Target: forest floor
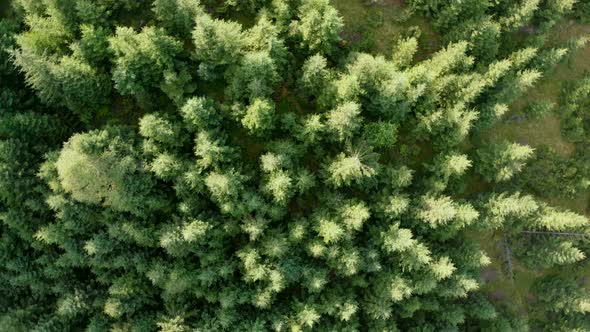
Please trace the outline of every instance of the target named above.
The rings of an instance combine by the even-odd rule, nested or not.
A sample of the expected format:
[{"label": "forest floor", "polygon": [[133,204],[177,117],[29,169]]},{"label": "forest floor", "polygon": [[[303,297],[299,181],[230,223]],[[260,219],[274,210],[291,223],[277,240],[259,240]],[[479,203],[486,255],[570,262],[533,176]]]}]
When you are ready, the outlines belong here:
[{"label": "forest floor", "polygon": [[[505,118],[506,120],[493,128],[490,134],[495,139],[507,139],[519,142],[525,142],[533,147],[538,147],[542,145],[549,145],[564,156],[571,156],[575,150],[575,146],[561,135],[561,131],[559,114],[555,112],[537,120],[525,119],[517,123],[513,119],[522,118],[522,109],[530,102],[544,100],[558,104],[564,84],[568,81],[573,81],[581,79],[590,71],[590,46],[580,50],[565,63],[559,65],[548,75],[544,77],[524,96],[518,99],[511,107],[511,111]],[[564,45],[573,38],[590,35],[590,24],[581,24],[569,19],[561,21],[548,37],[548,46],[556,47]],[[549,203],[576,211],[590,216],[589,209],[590,191],[585,191],[573,199],[550,198]]]},{"label": "forest floor", "polygon": [[[493,141],[506,139],[535,147],[546,145],[553,148],[565,158],[575,153],[575,145],[565,139],[561,133],[560,116],[556,110],[540,119],[529,119],[521,112],[530,102],[544,100],[558,104],[564,83],[568,81],[581,79],[590,69],[590,47],[585,47],[579,51],[565,63],[561,64],[549,74],[544,77],[531,89],[510,106],[510,111],[502,121],[482,135]],[[391,54],[393,40],[416,25],[421,30],[420,47],[417,60],[424,59],[442,47],[441,39],[425,19],[407,11],[402,0],[332,0],[333,4],[344,18],[345,30],[343,37],[349,43],[362,45],[358,48],[374,54],[381,54],[387,57]],[[528,269],[517,261],[513,262],[513,277],[506,271],[505,257],[501,234],[475,233],[467,235],[478,241],[493,262],[482,272],[482,279],[486,282],[483,288],[490,300],[506,305],[510,309],[531,319],[545,319],[545,317],[536,317],[536,311],[531,310],[536,301],[531,289],[533,281],[543,273]],[[570,39],[590,34],[590,24],[581,24],[566,18],[554,28],[547,40],[548,47],[564,46]],[[585,191],[574,199],[548,198],[549,204],[568,209],[590,216],[589,209],[590,191]],[[576,271],[580,281],[590,285],[588,278],[583,277],[590,275],[590,265],[587,261]],[[484,183],[475,183],[476,189],[486,187]]]},{"label": "forest floor", "polygon": [[374,54],[379,54],[389,57],[392,51],[394,39],[412,27],[417,27],[421,30],[420,46],[417,56],[418,60],[424,59],[440,48],[441,41],[438,35],[432,28],[426,18],[410,14],[403,4],[403,0],[332,0],[332,4],[337,8],[344,19],[345,24],[343,37],[349,44],[361,44],[362,48],[366,48]]}]

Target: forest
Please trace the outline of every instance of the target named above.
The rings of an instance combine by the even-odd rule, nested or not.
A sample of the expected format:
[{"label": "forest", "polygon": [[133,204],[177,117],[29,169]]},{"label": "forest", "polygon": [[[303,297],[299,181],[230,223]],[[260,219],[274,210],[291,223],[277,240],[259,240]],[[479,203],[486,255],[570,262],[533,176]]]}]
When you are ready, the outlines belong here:
[{"label": "forest", "polygon": [[590,0],[1,0],[0,11],[0,331],[12,332],[367,331],[400,332],[479,331],[590,331],[590,44]]}]

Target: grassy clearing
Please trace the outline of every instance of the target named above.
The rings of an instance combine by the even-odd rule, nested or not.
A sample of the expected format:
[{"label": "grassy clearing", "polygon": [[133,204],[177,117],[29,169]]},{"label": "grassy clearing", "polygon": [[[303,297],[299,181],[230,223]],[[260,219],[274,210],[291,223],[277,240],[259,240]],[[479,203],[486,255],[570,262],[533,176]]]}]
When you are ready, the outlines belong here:
[{"label": "grassy clearing", "polygon": [[[575,146],[561,136],[560,117],[557,112],[548,115],[541,119],[534,120],[524,118],[522,111],[530,102],[544,100],[558,104],[564,82],[571,80],[581,79],[590,68],[590,47],[585,47],[579,51],[565,63],[559,65],[550,73],[541,79],[535,87],[511,105],[511,112],[506,116],[505,121],[497,125],[485,135],[489,138],[497,141],[506,139],[536,147],[544,145],[553,147],[557,152],[566,157],[572,156],[575,151]],[[490,256],[492,263],[489,269],[500,272],[494,280],[488,281],[484,288],[494,301],[501,301],[508,304],[519,312],[525,313],[531,320],[537,320],[541,321],[545,319],[540,311],[531,310],[535,302],[534,296],[531,292],[531,287],[534,281],[543,274],[527,269],[516,262],[514,272],[514,281],[508,280],[505,273],[501,273],[503,266],[503,255],[497,244],[499,240],[490,241],[489,234],[480,234],[475,238]],[[578,23],[568,19],[560,23],[548,38],[547,43],[549,47],[557,47],[564,46],[570,39],[590,34],[590,25]],[[550,198],[546,201],[552,205],[572,210],[579,213],[588,215],[588,203],[590,199],[590,192],[585,191],[573,199],[561,198]],[[590,267],[586,266],[580,271],[580,275],[589,275]],[[507,294],[503,299],[502,294]]]},{"label": "grassy clearing", "polygon": [[[505,121],[497,125],[484,135],[495,141],[506,139],[536,147],[546,145],[553,148],[564,157],[571,157],[575,151],[575,146],[561,135],[560,117],[557,111],[537,120],[526,119],[518,120],[523,118],[522,111],[530,102],[544,100],[558,104],[564,82],[581,79],[590,69],[590,47],[585,47],[579,51],[565,62],[559,65],[550,73],[541,79],[535,87],[511,105],[511,112],[505,117]],[[582,24],[570,19],[564,19],[547,38],[547,46],[552,47],[563,47],[570,39],[590,35],[590,24]],[[590,199],[590,192],[586,191],[572,199],[551,198],[547,200],[550,204],[588,215],[588,203]]]},{"label": "grassy clearing", "polygon": [[[561,135],[560,118],[555,114],[550,114],[539,120],[531,120],[523,119],[515,112],[507,116],[507,121],[497,125],[488,133],[488,137],[494,141],[500,141],[505,139],[511,141],[517,142],[521,144],[527,144],[533,147],[538,147],[544,145],[551,146],[559,153],[564,156],[571,156],[575,149],[575,145],[564,139]],[[512,119],[521,119],[523,120],[510,120]]]},{"label": "grassy clearing", "polygon": [[[542,78],[535,88],[530,90],[527,95],[515,102],[512,106],[513,109],[519,111],[531,101],[542,99],[546,99],[553,102],[557,102],[561,92],[563,82],[573,80],[581,79],[587,71],[590,71],[590,47],[585,47],[579,51],[565,63],[560,64],[549,74]],[[585,36],[590,36],[590,24],[583,24],[571,19],[566,19],[561,21],[547,38],[547,46],[552,47],[564,47],[567,42],[574,38]]]},{"label": "grassy clearing", "polygon": [[417,59],[423,59],[440,48],[440,38],[434,31],[425,18],[414,15],[409,16],[401,0],[377,0],[373,1],[361,0],[332,0],[332,4],[336,7],[344,19],[345,27],[343,37],[349,44],[363,44],[373,53],[389,56],[392,50],[395,37],[401,35],[411,27],[419,27],[422,33],[420,40],[420,49],[417,55]]},{"label": "grassy clearing", "polygon": [[[574,145],[563,138],[561,134],[560,119],[557,113],[549,114],[542,119],[534,120],[515,121],[510,119],[518,118],[522,111],[530,102],[544,100],[558,104],[564,82],[582,78],[585,72],[590,70],[590,46],[580,50],[565,63],[558,65],[554,70],[539,81],[534,88],[529,90],[525,95],[510,105],[511,111],[505,118],[506,120],[496,126],[488,133],[488,137],[494,140],[507,139],[528,144],[534,147],[545,145],[553,147],[556,151],[564,156],[571,156],[575,149]],[[561,22],[547,39],[547,45],[551,47],[563,47],[570,39],[590,34],[590,25],[577,23],[569,19]]]},{"label": "grassy clearing", "polygon": [[[550,73],[544,77],[525,95],[511,105],[511,111],[506,117],[506,121],[497,125],[488,133],[490,138],[495,139],[504,138],[517,141],[527,141],[533,147],[544,145],[551,146],[558,152],[565,156],[570,156],[574,151],[574,145],[566,140],[561,136],[559,115],[555,113],[538,120],[511,121],[510,119],[520,114],[529,103],[535,101],[546,100],[558,104],[564,81],[579,79],[583,77],[586,71],[590,71],[590,47],[585,47],[579,51],[565,63],[560,64]],[[590,35],[590,24],[578,24],[575,20],[566,19],[559,23],[552,33],[547,37],[547,47],[562,47],[573,38]]]},{"label": "grassy clearing", "polygon": [[474,232],[466,235],[470,238],[478,242],[483,249],[491,259],[491,264],[483,270],[481,276],[484,281],[482,289],[487,295],[489,299],[497,303],[503,303],[514,312],[523,315],[531,316],[532,311],[529,307],[534,297],[531,291],[535,279],[539,277],[539,273],[528,269],[521,264],[513,257],[513,271],[514,279],[510,279],[505,269],[503,249],[501,244],[502,238],[502,234],[491,234],[488,232]]}]

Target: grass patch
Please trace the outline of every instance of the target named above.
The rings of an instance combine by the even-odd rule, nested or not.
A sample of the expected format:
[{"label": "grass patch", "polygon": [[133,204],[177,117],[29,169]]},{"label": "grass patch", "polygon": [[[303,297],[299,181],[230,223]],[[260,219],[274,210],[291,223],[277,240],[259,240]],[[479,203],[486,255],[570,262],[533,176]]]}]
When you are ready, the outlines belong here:
[{"label": "grass patch", "polygon": [[495,141],[507,140],[529,145],[533,147],[538,147],[544,145],[551,146],[559,153],[564,156],[571,156],[575,150],[574,144],[564,139],[561,135],[560,119],[557,115],[552,113],[539,120],[533,120],[525,119],[517,112],[513,112],[507,116],[507,120],[497,125],[489,131],[487,137]]},{"label": "grass patch", "polygon": [[[581,79],[590,68],[590,47],[585,47],[579,51],[565,63],[560,64],[550,73],[544,77],[531,89],[510,106],[512,111],[506,116],[507,121],[502,122],[490,131],[489,138],[498,139],[504,138],[516,141],[528,141],[529,145],[534,146],[547,145],[552,147],[558,152],[565,156],[571,156],[575,149],[573,144],[565,140],[561,135],[560,120],[558,114],[550,114],[543,118],[538,120],[510,121],[511,117],[519,116],[523,109],[531,102],[544,100],[558,104],[564,81]],[[590,35],[590,24],[578,24],[575,20],[566,19],[561,21],[547,39],[547,46],[552,47],[564,47],[569,40],[586,35]]]},{"label": "grass patch", "polygon": [[[546,145],[554,148],[556,152],[565,157],[573,156],[575,152],[575,145],[564,138],[561,134],[561,120],[557,110],[540,119],[525,119],[522,111],[529,103],[542,100],[559,104],[564,82],[582,79],[590,69],[590,47],[586,47],[579,50],[565,62],[559,65],[552,71],[542,78],[535,86],[511,105],[511,112],[505,116],[505,120],[487,132],[484,136],[494,141],[506,139],[535,147]],[[572,19],[563,19],[555,28],[551,34],[547,36],[547,47],[565,47],[566,43],[574,38],[590,35],[590,24],[582,24]],[[590,199],[590,191],[585,191],[573,199],[561,198],[550,198],[545,200],[550,204],[588,215],[588,203]]]},{"label": "grass patch", "polygon": [[389,58],[392,51],[395,38],[403,34],[411,27],[419,27],[422,33],[420,40],[420,47],[416,57],[418,60],[426,58],[440,48],[440,38],[434,31],[426,19],[415,14],[411,16],[401,0],[376,0],[372,1],[362,0],[332,0],[333,5],[344,19],[345,26],[343,36],[351,45],[360,44],[370,52],[384,55]]},{"label": "grass patch", "polygon": [[590,201],[590,193],[587,189],[573,198],[552,198],[545,200],[551,205],[561,207],[578,213],[586,215],[590,215],[588,208],[588,204]]},{"label": "grass patch", "polygon": [[485,282],[481,288],[487,296],[492,302],[504,304],[513,311],[522,315],[529,315],[530,312],[529,305],[532,299],[531,288],[535,281],[542,274],[528,269],[521,264],[512,256],[514,280],[510,279],[506,271],[503,252],[501,244],[501,234],[490,234],[490,232],[470,232],[467,237],[478,242],[491,260],[491,264],[482,271],[482,278]]}]

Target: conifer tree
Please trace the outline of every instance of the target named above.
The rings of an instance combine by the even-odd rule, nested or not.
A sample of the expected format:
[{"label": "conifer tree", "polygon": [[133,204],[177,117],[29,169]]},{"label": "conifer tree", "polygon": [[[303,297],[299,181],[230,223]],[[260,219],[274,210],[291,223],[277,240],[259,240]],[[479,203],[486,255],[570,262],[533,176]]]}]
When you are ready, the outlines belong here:
[{"label": "conifer tree", "polygon": [[549,275],[538,282],[535,286],[540,301],[544,306],[545,314],[549,314],[554,319],[545,321],[543,328],[559,331],[582,331],[590,327],[590,323],[587,314],[590,309],[590,300],[584,289],[570,276]]},{"label": "conifer tree", "polygon": [[503,143],[490,145],[484,150],[478,151],[479,163],[479,167],[478,172],[488,181],[500,182],[508,180],[521,171],[525,164],[526,160],[532,157],[534,150],[528,146],[525,146],[515,143],[501,142]]},{"label": "conifer tree", "polygon": [[227,22],[222,20],[214,19],[205,13],[202,13],[195,17],[196,25],[192,33],[197,58],[203,61],[216,65],[222,65],[234,63],[240,58],[239,55],[242,54],[245,40],[240,25],[234,22]]},{"label": "conifer tree", "polygon": [[157,194],[155,187],[155,181],[146,172],[140,160],[135,159],[134,154],[137,154],[133,145],[134,138],[118,128],[111,127],[103,130],[73,136],[64,147],[55,163],[60,187],[76,201],[84,203],[101,205],[120,211],[130,212],[141,215],[151,210],[160,208],[166,203]]},{"label": "conifer tree", "polygon": [[331,6],[327,0],[303,0],[297,11],[299,21],[294,21],[291,28],[299,39],[300,38],[303,46],[311,52],[315,52],[320,51],[328,54],[332,52],[335,43],[340,40],[339,34],[343,27],[343,22],[337,11]]},{"label": "conifer tree", "polygon": [[118,27],[115,36],[109,39],[110,49],[115,53],[113,76],[115,87],[122,95],[132,95],[142,102],[149,100],[149,95],[154,89],[163,88],[162,82],[168,74],[178,74],[176,57],[181,51],[181,44],[173,38],[165,34],[164,30],[160,28],[146,27],[139,33],[134,32],[130,27]]}]

